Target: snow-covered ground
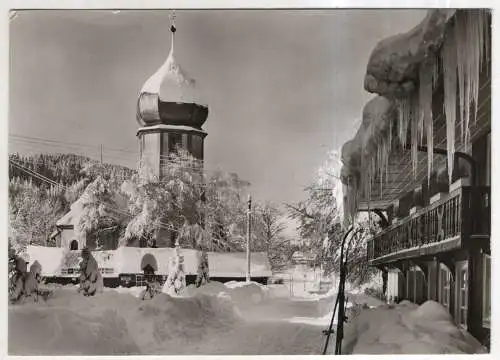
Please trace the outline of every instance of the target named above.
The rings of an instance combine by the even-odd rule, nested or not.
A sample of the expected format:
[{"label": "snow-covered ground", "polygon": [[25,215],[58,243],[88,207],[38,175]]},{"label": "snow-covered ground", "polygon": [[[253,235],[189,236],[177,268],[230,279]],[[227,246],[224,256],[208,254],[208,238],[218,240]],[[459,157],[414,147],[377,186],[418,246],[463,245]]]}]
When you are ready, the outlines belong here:
[{"label": "snow-covered ground", "polygon": [[[73,286],[57,288],[47,303],[9,306],[9,354],[14,355],[82,355],[159,354],[218,354],[269,355],[320,354],[325,340],[321,331],[328,326],[336,296],[335,291],[306,297],[290,297],[290,291],[283,285],[262,286],[256,283],[226,283],[211,282],[199,289],[189,285],[183,294],[177,297],[161,294],[150,300],[139,300],[141,289],[105,289],[104,293],[88,298],[81,296]],[[345,351],[357,353],[444,352],[473,352],[475,348],[471,339],[461,332],[433,306],[417,307],[413,305],[399,306],[393,309],[385,305],[362,311],[356,318],[352,313],[362,304],[373,307],[382,305],[379,301],[360,294],[349,294],[348,316],[353,319],[346,329]],[[439,325],[439,331],[433,333],[428,328]]]}]

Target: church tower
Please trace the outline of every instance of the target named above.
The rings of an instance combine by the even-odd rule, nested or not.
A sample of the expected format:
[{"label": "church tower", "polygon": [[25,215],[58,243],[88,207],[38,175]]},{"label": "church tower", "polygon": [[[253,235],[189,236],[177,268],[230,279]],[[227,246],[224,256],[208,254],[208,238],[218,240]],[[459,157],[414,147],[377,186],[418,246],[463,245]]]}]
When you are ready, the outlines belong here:
[{"label": "church tower", "polygon": [[[168,167],[172,166],[171,157],[180,149],[185,150],[197,160],[193,174],[199,173],[202,182],[204,151],[204,140],[207,134],[202,128],[208,116],[208,107],[200,104],[198,94],[195,88],[195,81],[180,66],[174,57],[174,51],[176,28],[173,14],[171,29],[171,47],[167,58],[163,65],[147,80],[140,91],[137,103],[137,120],[140,126],[137,132],[140,146],[140,156],[141,166],[146,167],[160,182],[168,172]],[[156,247],[175,247],[178,243],[177,231],[162,228],[156,233],[155,240]]]},{"label": "church tower", "polygon": [[173,14],[171,29],[171,45],[170,52],[165,62],[144,84],[139,95],[137,105],[137,120],[140,125],[137,134],[140,144],[141,164],[147,166],[160,181],[165,174],[169,161],[169,157],[179,148],[184,149],[199,161],[201,168],[204,157],[204,140],[207,134],[202,128],[208,116],[208,107],[199,104],[199,99],[195,87],[195,80],[189,77],[187,73],[181,68],[174,57],[174,49],[176,28]]}]

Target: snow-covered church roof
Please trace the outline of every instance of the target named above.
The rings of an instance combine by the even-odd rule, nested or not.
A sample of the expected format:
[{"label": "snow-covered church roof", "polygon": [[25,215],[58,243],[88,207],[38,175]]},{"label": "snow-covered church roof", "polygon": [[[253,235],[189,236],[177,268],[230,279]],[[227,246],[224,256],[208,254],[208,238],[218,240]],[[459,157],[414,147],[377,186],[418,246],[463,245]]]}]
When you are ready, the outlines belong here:
[{"label": "snow-covered church roof", "polygon": [[[70,211],[63,215],[60,219],[56,221],[56,227],[65,227],[76,226],[80,221],[84,213],[84,209],[86,197],[85,191],[70,207]],[[114,203],[117,210],[123,211],[127,211],[127,202],[124,196],[120,194],[113,194],[112,200]]]},{"label": "snow-covered church roof", "polygon": [[83,202],[81,198],[78,199],[78,200],[73,203],[70,207],[70,211],[64,215],[58,220],[57,219],[56,225],[57,227],[76,226],[80,220],[83,214],[83,211],[84,207]]},{"label": "snow-covered church roof", "polygon": [[175,58],[174,53],[174,43],[176,28],[172,23],[171,32],[171,47],[167,58],[160,68],[145,82],[139,94],[137,109],[137,120],[141,126],[151,126],[160,124],[171,125],[186,125],[201,128],[208,115],[208,107],[200,105],[201,101],[200,96],[196,88],[196,81],[188,75],[186,71],[182,68]]}]

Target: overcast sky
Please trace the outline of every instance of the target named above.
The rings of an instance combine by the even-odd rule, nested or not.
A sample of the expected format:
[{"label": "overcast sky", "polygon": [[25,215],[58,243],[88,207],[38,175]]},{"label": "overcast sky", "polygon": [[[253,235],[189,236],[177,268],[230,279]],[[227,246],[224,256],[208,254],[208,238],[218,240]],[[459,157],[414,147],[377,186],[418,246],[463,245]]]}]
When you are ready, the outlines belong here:
[{"label": "overcast sky", "polygon": [[[407,31],[423,19],[426,11],[420,10],[380,10],[301,10],[177,11],[176,58],[181,65],[197,82],[197,87],[210,112],[205,128],[209,132],[205,144],[206,169],[219,168],[234,172],[252,183],[252,192],[256,198],[280,202],[292,202],[305,198],[303,188],[313,180],[317,167],[324,161],[326,152],[341,145],[353,131],[352,123],[360,118],[363,106],[372,96],[363,90],[363,79],[369,55],[378,41],[394,34]],[[97,157],[100,143],[104,145],[104,160],[134,166],[138,156],[136,112],[137,95],[144,82],[164,61],[170,49],[169,11],[122,11],[116,14],[111,11],[23,11],[10,21],[10,110],[9,133],[82,145],[64,145],[9,138],[10,151],[71,151]]]}]

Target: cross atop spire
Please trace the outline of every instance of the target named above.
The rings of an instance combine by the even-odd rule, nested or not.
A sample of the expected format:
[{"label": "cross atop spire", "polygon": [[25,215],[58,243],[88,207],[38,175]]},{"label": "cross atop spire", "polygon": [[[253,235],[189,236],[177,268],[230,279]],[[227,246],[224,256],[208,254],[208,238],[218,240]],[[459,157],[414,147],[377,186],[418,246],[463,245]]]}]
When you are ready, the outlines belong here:
[{"label": "cross atop spire", "polygon": [[175,23],[176,13],[175,15],[175,10],[172,10],[170,16],[171,25],[170,30],[172,34],[171,39],[171,47],[170,54],[173,54],[174,48],[174,41],[176,29]]},{"label": "cross atop spire", "polygon": [[175,10],[172,10],[170,16],[171,23],[171,27],[170,29],[172,33],[174,33],[176,32],[175,19],[176,17]]}]

